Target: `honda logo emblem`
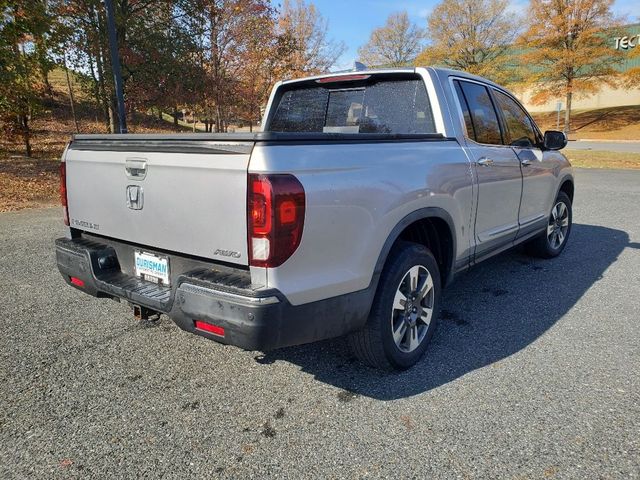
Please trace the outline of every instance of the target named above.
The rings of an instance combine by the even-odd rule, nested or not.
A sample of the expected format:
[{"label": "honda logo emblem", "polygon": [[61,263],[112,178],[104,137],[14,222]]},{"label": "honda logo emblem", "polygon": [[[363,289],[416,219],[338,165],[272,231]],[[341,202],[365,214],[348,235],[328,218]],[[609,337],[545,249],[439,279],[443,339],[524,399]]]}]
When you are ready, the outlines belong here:
[{"label": "honda logo emblem", "polygon": [[126,189],[126,194],[127,204],[128,208],[135,210],[141,210],[143,207],[143,188],[137,185],[129,185]]}]

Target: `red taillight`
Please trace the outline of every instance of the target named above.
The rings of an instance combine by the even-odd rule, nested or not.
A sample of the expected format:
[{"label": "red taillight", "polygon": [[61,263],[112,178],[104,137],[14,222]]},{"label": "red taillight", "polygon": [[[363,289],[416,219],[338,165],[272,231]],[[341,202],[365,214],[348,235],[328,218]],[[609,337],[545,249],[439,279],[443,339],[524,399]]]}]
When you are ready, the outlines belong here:
[{"label": "red taillight", "polygon": [[250,266],[274,268],[282,264],[294,253],[301,241],[304,223],[305,211],[305,193],[302,185],[293,175],[285,174],[273,174],[269,175],[255,174],[250,174],[248,185],[248,223],[249,243],[248,247]]},{"label": "red taillight", "polygon": [[67,193],[66,182],[66,162],[62,161],[60,164],[60,192],[61,202],[63,209],[64,224],[68,226],[70,225],[68,211]]},{"label": "red taillight", "polygon": [[70,282],[74,285],[83,288],[85,285],[84,281],[76,277],[70,277]]},{"label": "red taillight", "polygon": [[199,320],[194,320],[194,324],[195,328],[211,333],[215,335],[224,337],[225,333],[224,328],[219,326],[210,324]]}]

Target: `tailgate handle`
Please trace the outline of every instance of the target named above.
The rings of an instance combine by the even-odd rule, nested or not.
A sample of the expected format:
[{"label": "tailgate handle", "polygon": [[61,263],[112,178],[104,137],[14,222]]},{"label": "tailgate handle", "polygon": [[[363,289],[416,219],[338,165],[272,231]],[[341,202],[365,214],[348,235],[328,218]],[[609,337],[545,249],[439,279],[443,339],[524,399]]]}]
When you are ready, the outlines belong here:
[{"label": "tailgate handle", "polygon": [[146,159],[142,158],[127,158],[125,162],[125,170],[128,178],[135,180],[142,180],[146,177],[147,169],[147,164]]}]

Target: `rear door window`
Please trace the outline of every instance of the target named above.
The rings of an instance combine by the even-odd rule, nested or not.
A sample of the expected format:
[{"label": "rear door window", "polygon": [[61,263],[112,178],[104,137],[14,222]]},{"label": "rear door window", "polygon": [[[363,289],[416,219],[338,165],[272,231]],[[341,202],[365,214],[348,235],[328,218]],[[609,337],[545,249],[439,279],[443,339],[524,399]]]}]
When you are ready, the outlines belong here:
[{"label": "rear door window", "polygon": [[468,136],[473,139],[477,139],[471,118],[470,111],[464,95],[460,86],[460,81],[454,81],[455,90],[461,107],[464,121]]},{"label": "rear door window", "polygon": [[408,80],[388,80],[360,82],[349,82],[348,88],[343,87],[319,86],[304,86],[286,91],[282,94],[266,131],[283,132],[350,133],[386,133],[393,134],[436,133],[435,123],[424,83],[420,78]]},{"label": "rear door window", "polygon": [[472,127],[472,131],[468,131],[469,137],[479,143],[486,144],[496,144],[498,145],[503,143],[498,117],[489,93],[486,87],[481,84],[463,81],[456,81],[460,86],[456,90],[459,96],[462,92],[461,104],[466,103]]}]

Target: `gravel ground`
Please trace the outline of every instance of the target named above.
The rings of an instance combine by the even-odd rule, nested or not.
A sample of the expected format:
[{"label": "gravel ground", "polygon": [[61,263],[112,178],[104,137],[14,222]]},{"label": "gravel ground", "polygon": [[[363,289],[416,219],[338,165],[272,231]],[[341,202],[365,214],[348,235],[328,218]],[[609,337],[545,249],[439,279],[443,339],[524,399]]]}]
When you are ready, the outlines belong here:
[{"label": "gravel ground", "polygon": [[63,234],[59,208],[0,214],[0,478],[156,478],[215,477],[484,478],[640,478],[640,276],[640,171],[578,171],[574,230],[563,256],[551,261],[532,260],[519,252],[505,253],[462,276],[445,292],[443,317],[426,358],[405,374],[384,374],[361,365],[351,357],[342,339],[262,354],[223,346],[183,332],[164,316],[158,324],[136,323],[126,305],[92,298],[64,285],[54,264],[53,239]]}]

